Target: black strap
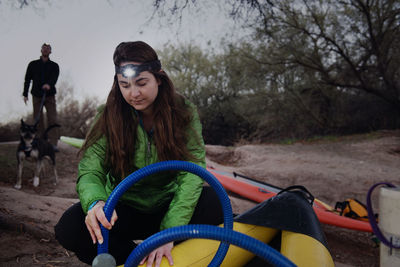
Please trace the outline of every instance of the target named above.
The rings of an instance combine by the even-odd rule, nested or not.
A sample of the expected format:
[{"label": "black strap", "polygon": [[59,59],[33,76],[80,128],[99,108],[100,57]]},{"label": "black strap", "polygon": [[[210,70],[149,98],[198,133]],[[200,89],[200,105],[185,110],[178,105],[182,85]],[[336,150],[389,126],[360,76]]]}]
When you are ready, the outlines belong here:
[{"label": "black strap", "polygon": [[304,186],[300,185],[292,185],[294,186],[290,186],[280,191],[277,195],[281,194],[282,193],[287,191],[294,192],[298,192],[302,194],[308,201],[311,205],[313,205],[314,199],[314,197]]},{"label": "black strap", "polygon": [[340,215],[343,216],[343,213],[346,207],[349,206],[349,202],[348,201],[345,201],[341,202],[336,202],[335,209],[336,210],[340,211]]},{"label": "black strap", "polygon": [[46,96],[46,90],[43,90],[44,92],[42,97],[39,111],[37,115],[36,116],[35,121],[35,125],[39,123],[40,118],[43,108]]}]

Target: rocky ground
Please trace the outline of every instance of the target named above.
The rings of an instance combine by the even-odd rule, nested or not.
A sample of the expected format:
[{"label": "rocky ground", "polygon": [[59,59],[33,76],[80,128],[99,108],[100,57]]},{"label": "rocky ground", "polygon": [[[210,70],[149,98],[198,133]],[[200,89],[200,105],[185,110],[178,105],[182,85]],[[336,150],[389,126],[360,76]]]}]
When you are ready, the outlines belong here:
[{"label": "rocky ground", "polygon": [[[297,184],[305,186],[314,196],[331,205],[350,197],[365,201],[367,191],[375,183],[384,181],[400,184],[400,131],[387,131],[368,135],[345,137],[328,141],[300,142],[291,145],[263,144],[242,145],[233,147],[207,146],[207,164],[221,171],[234,171],[256,179],[282,187]],[[77,149],[60,143],[60,151],[57,155],[57,167],[59,175],[59,185],[52,185],[52,172],[50,167],[46,167],[39,188],[32,187],[33,163],[26,164],[23,175],[24,179],[22,190],[14,190],[16,171],[15,151],[18,143],[0,144],[0,230],[0,266],[83,266],[72,253],[65,250],[55,241],[53,228],[64,210],[77,201],[75,186],[78,160]],[[344,267],[353,266],[379,266],[379,249],[373,238],[372,234],[343,229],[332,226],[322,225],[330,250],[336,265]],[[234,212],[240,213],[254,206],[252,202],[231,196]],[[377,207],[377,192],[373,199],[375,210]]]}]

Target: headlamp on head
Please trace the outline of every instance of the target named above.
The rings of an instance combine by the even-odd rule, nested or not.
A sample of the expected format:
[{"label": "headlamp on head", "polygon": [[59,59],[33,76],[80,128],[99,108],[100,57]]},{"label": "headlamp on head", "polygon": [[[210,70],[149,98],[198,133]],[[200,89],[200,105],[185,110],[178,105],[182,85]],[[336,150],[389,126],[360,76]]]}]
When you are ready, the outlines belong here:
[{"label": "headlamp on head", "polygon": [[141,64],[129,64],[122,66],[115,66],[115,70],[116,74],[120,74],[125,78],[136,78],[141,72],[146,71],[159,71],[161,68],[161,64],[159,60],[155,60],[155,61],[148,62]]}]

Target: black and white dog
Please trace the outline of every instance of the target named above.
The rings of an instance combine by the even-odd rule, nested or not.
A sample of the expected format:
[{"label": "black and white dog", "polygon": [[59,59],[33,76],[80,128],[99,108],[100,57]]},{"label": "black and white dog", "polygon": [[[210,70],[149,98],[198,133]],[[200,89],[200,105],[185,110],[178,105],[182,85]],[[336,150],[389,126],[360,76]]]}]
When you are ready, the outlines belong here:
[{"label": "black and white dog", "polygon": [[24,159],[36,161],[36,167],[34,173],[33,184],[36,188],[39,184],[39,176],[44,158],[50,159],[54,172],[54,184],[56,184],[58,179],[56,168],[55,151],[52,145],[47,140],[47,134],[52,128],[56,127],[60,127],[60,125],[56,124],[49,126],[44,132],[42,137],[37,137],[37,122],[33,125],[26,124],[21,118],[20,135],[20,142],[17,150],[17,154],[18,170],[17,179],[16,183],[14,187],[17,189],[21,189],[22,183],[22,175],[23,163]]}]

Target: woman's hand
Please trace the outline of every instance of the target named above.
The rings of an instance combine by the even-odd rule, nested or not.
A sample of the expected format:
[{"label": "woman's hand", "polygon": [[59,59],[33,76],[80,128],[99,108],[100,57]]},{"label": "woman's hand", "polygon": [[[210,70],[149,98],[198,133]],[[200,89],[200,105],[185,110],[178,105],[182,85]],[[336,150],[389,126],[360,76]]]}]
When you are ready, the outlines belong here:
[{"label": "woman's hand", "polygon": [[166,257],[168,261],[170,266],[174,265],[173,264],[173,261],[171,253],[171,251],[173,247],[173,242],[170,242],[158,248],[153,251],[143,259],[140,263],[140,265],[144,264],[144,263],[147,259],[147,262],[146,266],[149,267],[153,266],[153,263],[155,259],[155,267],[159,267],[163,256],[165,256]]},{"label": "woman's hand", "polygon": [[91,236],[94,245],[95,244],[97,240],[101,245],[103,242],[103,238],[101,232],[100,225],[99,227],[99,222],[106,228],[110,231],[115,222],[118,218],[115,210],[114,210],[112,215],[111,222],[108,221],[103,210],[105,203],[104,201],[98,201],[94,207],[88,211],[88,212],[85,219],[85,223],[88,230]]}]

